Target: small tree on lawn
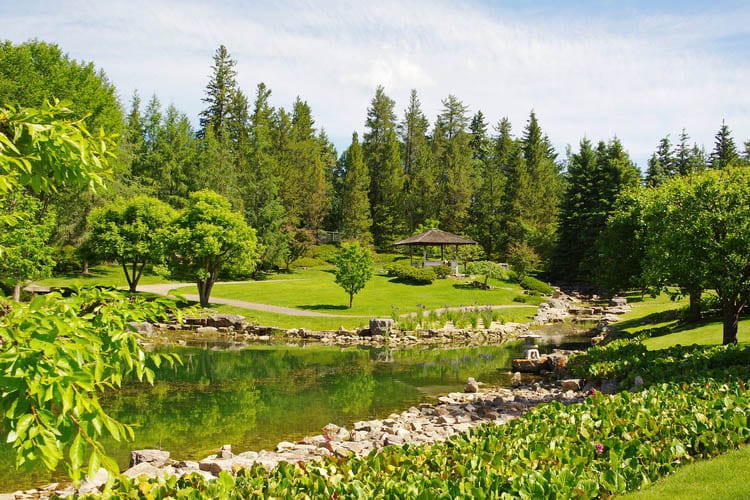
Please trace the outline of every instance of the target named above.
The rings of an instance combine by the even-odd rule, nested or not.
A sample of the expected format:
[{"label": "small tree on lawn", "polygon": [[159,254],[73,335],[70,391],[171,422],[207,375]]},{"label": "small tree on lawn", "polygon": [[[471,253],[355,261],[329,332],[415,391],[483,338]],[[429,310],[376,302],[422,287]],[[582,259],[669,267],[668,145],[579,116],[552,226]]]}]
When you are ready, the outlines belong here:
[{"label": "small tree on lawn", "polygon": [[335,265],[337,266],[335,282],[341,286],[349,295],[349,308],[352,308],[353,296],[361,290],[374,273],[372,256],[369,250],[363,247],[358,242],[342,244],[341,251],[335,260]]},{"label": "small tree on lawn", "polygon": [[469,263],[467,271],[471,274],[484,276],[483,289],[489,289],[488,282],[489,278],[492,278],[501,280],[506,277],[506,272],[504,268],[498,264],[490,261],[478,261]]},{"label": "small tree on lawn", "polygon": [[232,212],[229,201],[224,197],[210,190],[203,190],[191,194],[186,207],[170,227],[170,235],[167,243],[169,255],[168,266],[173,278],[183,280],[194,280],[198,286],[200,305],[207,308],[211,291],[223,266],[231,265],[236,272],[252,272],[257,256],[257,241],[255,231],[247,225],[241,214]]},{"label": "small tree on lawn", "polygon": [[175,211],[167,204],[157,199],[145,196],[140,196],[129,200],[117,200],[91,213],[89,220],[90,232],[86,247],[94,255],[103,260],[114,260],[120,264],[124,272],[130,291],[135,292],[146,264],[160,262],[164,254],[165,231],[176,215]]},{"label": "small tree on lawn", "polygon": [[311,249],[315,242],[315,236],[311,230],[303,228],[298,228],[292,225],[288,225],[284,229],[283,233],[287,241],[286,247],[282,254],[286,270],[289,271],[291,263],[303,256]]},{"label": "small tree on lawn", "polygon": [[526,242],[512,244],[508,252],[508,261],[512,270],[517,274],[519,281],[523,279],[528,273],[538,267],[541,262],[541,258],[537,252]]}]

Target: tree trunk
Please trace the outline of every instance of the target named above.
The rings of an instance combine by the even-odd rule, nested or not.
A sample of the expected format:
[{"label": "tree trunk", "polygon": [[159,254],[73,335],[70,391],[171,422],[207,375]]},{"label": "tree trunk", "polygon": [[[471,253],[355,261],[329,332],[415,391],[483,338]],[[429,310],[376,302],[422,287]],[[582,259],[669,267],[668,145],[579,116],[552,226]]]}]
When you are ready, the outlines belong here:
[{"label": "tree trunk", "polygon": [[20,282],[16,282],[13,289],[13,300],[17,302],[20,302],[21,288],[21,284]]},{"label": "tree trunk", "polygon": [[687,320],[690,323],[699,321],[701,318],[701,298],[703,290],[699,287],[688,289],[689,297],[689,304]]},{"label": "tree trunk", "polygon": [[82,267],[81,274],[86,275],[90,274],[89,273],[89,262],[86,258],[82,263]]},{"label": "tree trunk", "polygon": [[350,293],[349,296],[350,294],[349,309],[353,308],[352,307],[353,301],[353,295],[355,294]]},{"label": "tree trunk", "polygon": [[199,294],[199,299],[201,307],[209,307],[209,301],[210,295],[214,281],[210,279],[205,281],[199,281],[197,282]]},{"label": "tree trunk", "polygon": [[737,335],[739,318],[744,304],[739,299],[736,298],[732,299],[726,299],[722,300],[723,318],[723,344],[737,344]]}]

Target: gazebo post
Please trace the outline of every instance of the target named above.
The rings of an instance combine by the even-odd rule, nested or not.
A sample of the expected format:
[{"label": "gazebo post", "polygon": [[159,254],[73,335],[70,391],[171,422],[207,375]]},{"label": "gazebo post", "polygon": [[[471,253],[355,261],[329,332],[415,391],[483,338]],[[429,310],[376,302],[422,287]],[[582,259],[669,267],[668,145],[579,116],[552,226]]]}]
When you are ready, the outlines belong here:
[{"label": "gazebo post", "polygon": [[423,246],[423,255],[422,266],[420,267],[424,268],[426,264],[427,256],[427,252],[426,250],[427,246]]}]

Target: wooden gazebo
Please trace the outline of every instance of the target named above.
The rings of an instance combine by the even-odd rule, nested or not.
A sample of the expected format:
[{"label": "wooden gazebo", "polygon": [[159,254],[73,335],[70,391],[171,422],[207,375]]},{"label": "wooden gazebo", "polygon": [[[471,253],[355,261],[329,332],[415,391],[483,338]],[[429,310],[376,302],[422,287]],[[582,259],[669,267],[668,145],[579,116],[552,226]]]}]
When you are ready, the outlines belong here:
[{"label": "wooden gazebo", "polygon": [[[445,263],[444,250],[446,246],[456,246],[456,251],[460,245],[476,245],[476,241],[466,238],[438,229],[430,229],[417,235],[412,236],[399,241],[392,245],[397,246],[420,247],[423,247],[423,254],[422,267],[427,267],[440,265]],[[431,262],[427,260],[427,247],[438,246],[441,250],[441,262]],[[458,266],[456,262],[451,262],[450,265],[454,273],[457,273]],[[410,250],[410,262],[413,266],[412,253]]]}]

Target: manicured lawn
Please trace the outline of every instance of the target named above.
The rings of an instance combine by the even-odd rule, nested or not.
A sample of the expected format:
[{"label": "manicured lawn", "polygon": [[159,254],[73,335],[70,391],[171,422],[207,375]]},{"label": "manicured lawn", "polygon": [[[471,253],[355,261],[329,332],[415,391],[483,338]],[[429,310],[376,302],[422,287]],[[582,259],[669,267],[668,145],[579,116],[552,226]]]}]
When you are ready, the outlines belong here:
[{"label": "manicured lawn", "polygon": [[[722,322],[718,320],[714,320],[692,325],[676,325],[672,327],[673,333],[666,335],[647,339],[642,342],[651,350],[661,349],[680,344],[685,346],[694,344],[705,345],[716,345],[722,343]],[[750,317],[740,321],[738,331],[738,339],[739,343],[746,343],[750,342]]]},{"label": "manicured lawn", "polygon": [[[334,275],[330,270],[310,269],[296,271],[292,273],[275,275],[265,281],[219,285],[214,286],[212,296],[294,308],[304,310],[338,314],[344,315],[390,317],[393,313],[400,314],[441,308],[446,306],[523,305],[512,301],[523,292],[517,284],[499,281],[491,283],[497,287],[489,291],[466,286],[467,279],[449,279],[435,280],[431,285],[418,286],[399,283],[386,276],[376,275],[369,281],[364,289],[355,295],[352,309],[347,308],[348,296],[334,281]],[[537,305],[544,298],[527,296],[528,304]],[[177,289],[177,293],[196,293],[194,286]],[[527,307],[528,317],[533,314],[533,309]]]},{"label": "manicured lawn", "polygon": [[[110,286],[127,288],[127,282],[123,271],[121,267],[112,265],[100,265],[102,266],[91,267],[89,275],[84,275],[80,273],[71,273],[46,279],[35,281],[36,284],[47,286],[70,286],[74,285],[89,286]],[[164,278],[151,272],[150,269],[146,269],[140,279],[139,284],[146,284],[169,283],[172,282]]]},{"label": "manicured lawn", "polygon": [[702,500],[707,498],[724,499],[750,499],[750,488],[747,483],[750,476],[750,447],[746,446],[735,451],[730,452],[710,460],[697,462],[680,468],[677,472],[646,489],[623,497],[632,500],[657,500],[665,499]]}]

